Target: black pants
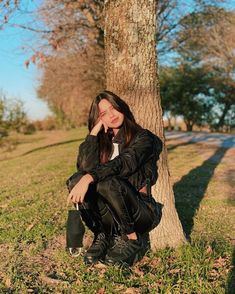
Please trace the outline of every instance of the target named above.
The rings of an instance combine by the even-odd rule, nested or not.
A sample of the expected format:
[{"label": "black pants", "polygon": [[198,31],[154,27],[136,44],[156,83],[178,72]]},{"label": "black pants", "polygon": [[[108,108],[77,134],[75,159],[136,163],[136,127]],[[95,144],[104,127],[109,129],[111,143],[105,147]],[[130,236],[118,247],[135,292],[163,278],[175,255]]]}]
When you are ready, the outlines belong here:
[{"label": "black pants", "polygon": [[[150,231],[153,223],[154,217],[153,212],[151,211],[146,203],[145,198],[150,197],[136,190],[136,188],[128,181],[117,176],[113,176],[96,184],[90,184],[83,203],[79,205],[79,210],[80,208],[82,218],[85,223],[93,232],[104,231],[110,233],[118,226],[122,234],[128,234],[134,232],[142,234]],[[78,172],[73,179],[68,179],[67,184],[70,191],[76,182],[77,183],[84,173]]]}]

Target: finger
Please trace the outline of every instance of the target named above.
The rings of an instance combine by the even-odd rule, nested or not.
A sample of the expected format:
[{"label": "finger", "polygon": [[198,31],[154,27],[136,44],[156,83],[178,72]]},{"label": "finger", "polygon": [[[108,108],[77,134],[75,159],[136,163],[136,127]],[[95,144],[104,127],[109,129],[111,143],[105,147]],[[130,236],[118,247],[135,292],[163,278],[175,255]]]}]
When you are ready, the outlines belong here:
[{"label": "finger", "polygon": [[82,198],[80,194],[79,198],[78,196],[76,200],[77,200],[77,203],[81,204],[82,202]]},{"label": "finger", "polygon": [[72,203],[76,203],[75,199],[74,198],[73,196],[71,199],[70,197],[70,201],[69,199],[68,204]]},{"label": "finger", "polygon": [[80,203],[84,203],[83,202],[85,198],[86,192],[82,193],[80,196],[80,200],[79,198],[80,202]]},{"label": "finger", "polygon": [[73,197],[73,203],[80,203],[80,200],[81,196],[79,195],[77,195]]},{"label": "finger", "polygon": [[108,127],[106,123],[104,122],[103,121],[104,130],[105,128],[105,133],[107,133]]},{"label": "finger", "polygon": [[70,193],[67,199],[68,205],[71,201],[73,203],[77,203],[77,198],[76,200],[77,197],[71,193]]},{"label": "finger", "polygon": [[71,193],[70,193],[67,198],[67,204],[69,204],[73,196]]},{"label": "finger", "polygon": [[80,200],[81,196],[79,195],[73,195],[72,199],[71,200],[74,204],[79,203],[80,203]]},{"label": "finger", "polygon": [[96,126],[98,123],[100,123],[101,119],[102,118],[98,117],[95,123]]},{"label": "finger", "polygon": [[82,204],[84,200],[84,197],[80,197],[78,203]]}]

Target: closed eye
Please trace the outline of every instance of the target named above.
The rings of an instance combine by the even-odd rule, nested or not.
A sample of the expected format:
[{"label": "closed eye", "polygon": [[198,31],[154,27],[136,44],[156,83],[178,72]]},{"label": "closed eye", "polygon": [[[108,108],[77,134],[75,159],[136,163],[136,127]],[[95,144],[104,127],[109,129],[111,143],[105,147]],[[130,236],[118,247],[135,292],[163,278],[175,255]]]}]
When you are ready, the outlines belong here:
[{"label": "closed eye", "polygon": [[[100,114],[101,118],[103,116],[107,113],[107,110],[105,111]],[[107,109],[110,110],[115,109],[113,108],[115,107],[111,106]]]}]

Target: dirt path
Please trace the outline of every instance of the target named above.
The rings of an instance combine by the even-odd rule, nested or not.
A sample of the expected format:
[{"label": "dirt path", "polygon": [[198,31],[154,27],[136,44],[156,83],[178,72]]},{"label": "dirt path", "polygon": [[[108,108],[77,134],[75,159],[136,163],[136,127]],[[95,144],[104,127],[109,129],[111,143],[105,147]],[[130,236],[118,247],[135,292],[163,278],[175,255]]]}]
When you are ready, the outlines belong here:
[{"label": "dirt path", "polygon": [[182,142],[203,143],[203,144],[212,145],[225,148],[235,148],[235,135],[229,134],[212,133],[202,132],[181,132],[174,131],[170,132],[165,132],[165,133],[167,140],[176,140]]}]

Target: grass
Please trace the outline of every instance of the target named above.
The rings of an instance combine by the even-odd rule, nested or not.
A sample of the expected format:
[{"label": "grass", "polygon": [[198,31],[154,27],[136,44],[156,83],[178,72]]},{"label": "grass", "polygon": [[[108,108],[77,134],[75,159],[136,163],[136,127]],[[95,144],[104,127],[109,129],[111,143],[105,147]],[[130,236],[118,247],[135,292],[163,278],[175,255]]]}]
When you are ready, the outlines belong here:
[{"label": "grass", "polygon": [[235,213],[234,188],[235,179],[234,162],[235,149],[219,149],[201,144],[187,144],[176,141],[168,141],[168,154],[172,183],[174,187],[177,209],[186,234],[190,239],[189,243],[175,250],[168,248],[154,253],[150,252],[132,268],[124,268],[99,264],[93,267],[85,267],[81,257],[71,258],[65,250],[65,224],[67,213],[66,200],[67,192],[64,181],[74,172],[78,146],[86,135],[85,127],[77,130],[45,132],[32,135],[17,137],[18,143],[13,151],[4,150],[0,156],[0,176],[1,180],[0,203],[0,293],[141,293],[234,293],[235,285],[235,279],[233,266],[235,261],[233,247],[235,239],[234,233]]}]

